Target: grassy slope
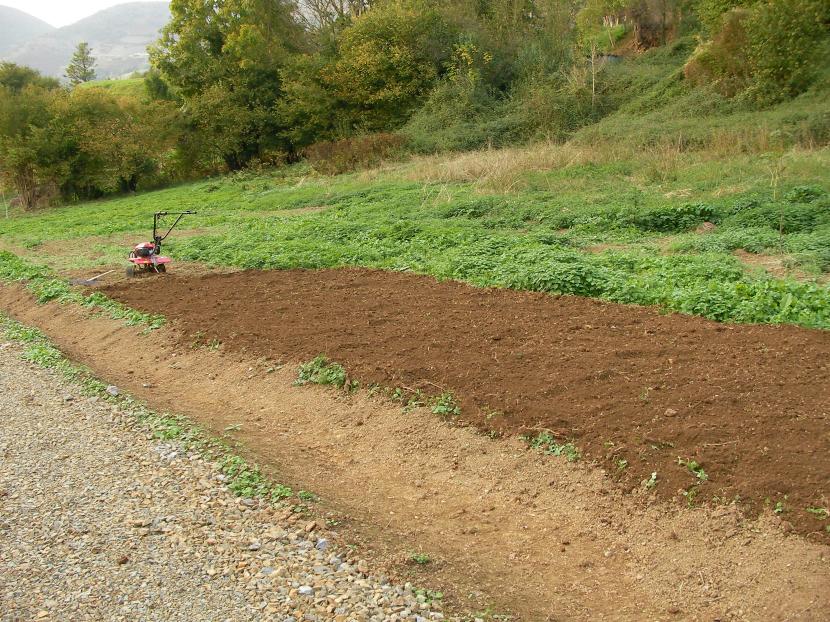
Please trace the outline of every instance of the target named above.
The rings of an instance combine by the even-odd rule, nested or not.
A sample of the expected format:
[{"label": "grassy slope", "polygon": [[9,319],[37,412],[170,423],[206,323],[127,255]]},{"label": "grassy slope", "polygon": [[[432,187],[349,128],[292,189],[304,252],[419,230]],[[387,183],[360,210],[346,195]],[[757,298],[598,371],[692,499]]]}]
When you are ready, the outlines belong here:
[{"label": "grassy slope", "polygon": [[[532,148],[461,155],[454,159],[426,158],[382,170],[330,178],[316,177],[302,166],[266,175],[243,174],[125,198],[67,207],[4,221],[0,227],[7,244],[26,248],[33,259],[50,259],[56,268],[110,264],[125,252],[124,234],[146,239],[152,211],[194,208],[203,212],[183,225],[200,228],[199,235],[174,237],[168,249],[178,257],[245,267],[276,268],[359,265],[411,270],[474,283],[595,296],[623,302],[653,304],[723,320],[788,322],[830,327],[830,289],[820,284],[771,279],[746,266],[730,253],[736,247],[787,255],[791,263],[818,276],[827,269],[830,244],[829,150],[793,151],[783,155],[785,172],[774,202],[769,184],[769,160],[755,155],[718,158],[705,153],[679,153],[669,168],[661,152],[622,158],[585,148],[540,145]],[[706,220],[720,223],[716,231],[702,236],[692,230]],[[325,211],[283,216],[281,210],[325,206]],[[79,248],[79,253],[54,257],[67,248]],[[59,239],[73,240],[73,246],[49,244]],[[783,215],[784,234],[778,233]]]},{"label": "grassy slope", "polygon": [[79,88],[98,88],[106,90],[113,95],[140,100],[146,98],[146,92],[143,78],[123,78],[121,79],[97,80],[81,84]]},{"label": "grassy slope", "polygon": [[601,89],[616,112],[576,133],[574,140],[579,143],[600,143],[623,144],[633,147],[645,147],[670,141],[686,148],[711,148],[730,151],[766,151],[796,144],[825,144],[830,141],[830,69],[823,68],[813,87],[796,99],[762,110],[756,110],[751,103],[740,98],[728,99],[712,89],[691,87],[683,78],[683,67],[696,45],[694,37],[685,37],[665,47],[653,49],[629,61],[604,67]]}]

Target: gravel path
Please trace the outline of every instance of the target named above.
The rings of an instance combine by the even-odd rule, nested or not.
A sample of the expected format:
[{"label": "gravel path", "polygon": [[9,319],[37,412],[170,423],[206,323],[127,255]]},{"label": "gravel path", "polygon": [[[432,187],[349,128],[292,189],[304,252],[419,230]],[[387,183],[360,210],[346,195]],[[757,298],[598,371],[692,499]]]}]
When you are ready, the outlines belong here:
[{"label": "gravel path", "polygon": [[225,488],[216,467],[194,455],[186,455],[178,445],[153,440],[131,415],[104,401],[85,397],[55,374],[21,360],[19,345],[0,341],[0,613],[1,620],[182,620],[379,621],[443,619],[439,603],[426,604],[424,595],[415,595],[411,586],[390,585],[383,577],[367,576],[368,566],[361,559],[348,564],[317,530],[292,520],[287,512],[237,498]]}]

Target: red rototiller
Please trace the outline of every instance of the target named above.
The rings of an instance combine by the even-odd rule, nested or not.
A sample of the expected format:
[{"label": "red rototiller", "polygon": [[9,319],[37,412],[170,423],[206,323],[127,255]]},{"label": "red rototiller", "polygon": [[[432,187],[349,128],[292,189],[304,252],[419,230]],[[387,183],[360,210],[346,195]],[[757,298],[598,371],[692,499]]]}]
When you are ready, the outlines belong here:
[{"label": "red rototiller", "polygon": [[[166,265],[171,262],[171,257],[161,256],[162,243],[185,215],[197,213],[193,211],[184,211],[182,212],[158,212],[154,214],[153,225],[153,241],[139,243],[130,251],[128,259],[130,263],[126,269],[126,275],[133,278],[138,272],[161,273],[166,272]],[[169,216],[176,216],[175,220],[164,235],[160,234],[159,226],[163,218]]]}]

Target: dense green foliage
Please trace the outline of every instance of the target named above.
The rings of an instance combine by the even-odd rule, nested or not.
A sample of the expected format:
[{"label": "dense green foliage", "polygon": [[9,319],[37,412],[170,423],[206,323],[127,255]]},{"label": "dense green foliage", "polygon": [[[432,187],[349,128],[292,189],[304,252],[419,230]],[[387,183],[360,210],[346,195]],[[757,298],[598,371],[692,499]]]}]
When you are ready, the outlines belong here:
[{"label": "dense green foliage", "polygon": [[23,89],[30,86],[49,89],[53,89],[58,87],[59,83],[56,79],[43,76],[33,69],[7,62],[2,62],[0,65],[0,85],[6,93],[16,94],[20,93]]},{"label": "dense green foliage", "polygon": [[830,5],[820,0],[773,0],[775,1],[738,3],[721,1],[703,4],[713,8],[728,5],[737,7],[708,22],[713,34],[712,40],[702,44],[686,67],[686,77],[697,83],[711,83],[728,96],[740,94],[752,101],[763,103],[785,100],[807,91],[820,75],[830,59],[828,32],[830,28]]},{"label": "dense green foliage", "polygon": [[163,178],[164,154],[169,152],[171,138],[165,127],[176,114],[172,106],[159,103],[143,104],[135,99],[118,97],[98,88],[86,88],[69,91],[59,88],[57,83],[13,65],[5,64],[0,69],[0,184],[16,190],[22,207],[28,209],[40,203],[98,197],[116,192],[136,190],[140,183],[150,184],[154,178]]},{"label": "dense green foliage", "polygon": [[173,0],[170,6],[172,17],[156,47],[151,51],[153,63],[167,82],[173,85],[188,109],[186,116],[192,127],[205,135],[204,146],[211,149],[211,156],[222,159],[230,170],[238,169],[271,150],[285,148],[280,136],[282,127],[275,109],[283,91],[279,71],[300,44],[301,30],[291,17],[292,4],[285,0],[221,0],[217,2],[200,0]]}]

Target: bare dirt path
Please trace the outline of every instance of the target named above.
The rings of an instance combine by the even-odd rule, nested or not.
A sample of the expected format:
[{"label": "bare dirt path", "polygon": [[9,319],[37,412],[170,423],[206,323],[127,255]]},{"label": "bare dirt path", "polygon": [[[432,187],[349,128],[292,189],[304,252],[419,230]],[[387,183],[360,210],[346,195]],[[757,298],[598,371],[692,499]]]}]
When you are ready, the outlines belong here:
[{"label": "bare dirt path", "polygon": [[361,574],[358,563],[349,563],[333,545],[332,535],[306,530],[279,511],[253,500],[234,497],[223,485],[215,467],[173,443],[148,439],[144,428],[124,409],[81,395],[77,386],[63,382],[57,375],[21,360],[19,345],[5,342],[0,335],[0,621],[65,620],[254,621],[422,621],[443,619],[435,607],[419,602],[411,588]]},{"label": "bare dirt path", "polygon": [[[23,320],[40,326],[69,354],[158,407],[183,412],[217,431],[232,425],[251,455],[289,484],[320,494],[326,507],[344,517],[343,529],[360,544],[359,550],[396,576],[417,577],[417,582],[444,588],[449,600],[465,607],[512,613],[522,620],[824,620],[830,611],[830,558],[827,547],[798,537],[778,518],[766,513],[761,521],[744,521],[735,505],[690,509],[662,502],[650,494],[625,495],[597,468],[537,454],[515,439],[490,440],[472,430],[440,423],[426,408],[409,412],[361,393],[350,396],[316,387],[293,387],[297,367],[289,361],[280,369],[254,355],[180,346],[183,335],[168,327],[147,336],[113,321],[89,317],[79,309],[36,305],[17,288],[0,288],[2,306]],[[413,551],[427,554],[433,561],[421,568],[408,562]]]},{"label": "bare dirt path", "polygon": [[[358,381],[439,393],[447,389],[460,399],[463,419],[486,432],[535,434],[548,429],[563,442],[571,440],[631,487],[658,473],[657,495],[678,499],[680,489],[698,501],[740,497],[754,512],[781,502],[785,517],[801,533],[830,542],[825,523],[807,509],[830,504],[830,332],[788,326],[728,325],[693,317],[575,297],[481,288],[409,274],[360,269],[335,270],[250,271],[219,275],[179,276],[107,288],[107,293],[138,309],[162,312],[179,324],[187,344],[197,337],[220,341],[227,350],[277,358],[310,359],[321,353],[340,363]],[[699,478],[688,466],[691,460],[700,464]]]}]

